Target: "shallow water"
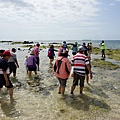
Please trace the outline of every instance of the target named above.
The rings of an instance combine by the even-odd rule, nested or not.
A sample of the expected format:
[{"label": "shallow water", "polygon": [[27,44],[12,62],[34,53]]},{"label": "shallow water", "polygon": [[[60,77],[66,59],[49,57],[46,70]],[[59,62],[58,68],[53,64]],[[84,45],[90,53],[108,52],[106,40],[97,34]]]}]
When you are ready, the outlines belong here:
[{"label": "shallow water", "polygon": [[28,54],[28,50],[22,51],[17,51],[18,60],[20,65],[20,67],[17,71],[17,75],[16,79],[14,79],[11,74],[11,79],[15,85],[14,94],[14,99],[15,100],[11,101],[7,98],[9,98],[5,87],[1,92],[0,99],[0,120],[55,120],[114,120],[119,120],[120,118],[120,79],[119,70],[109,71],[111,70],[104,71],[100,69],[92,67],[93,73],[93,78],[94,79],[90,80],[91,85],[89,86],[85,85],[84,92],[86,93],[82,95],[79,94],[79,87],[77,87],[74,93],[74,96],[70,96],[70,88],[72,84],[72,80],[71,76],[68,80],[66,89],[65,93],[65,97],[58,94],[57,93],[58,82],[56,77],[54,76],[53,71],[53,67],[49,65],[49,60],[47,57],[47,51],[46,49],[41,51],[40,56],[40,71],[38,71],[39,78],[36,79],[33,73],[33,77],[30,79],[27,77],[24,65],[25,56]]}]

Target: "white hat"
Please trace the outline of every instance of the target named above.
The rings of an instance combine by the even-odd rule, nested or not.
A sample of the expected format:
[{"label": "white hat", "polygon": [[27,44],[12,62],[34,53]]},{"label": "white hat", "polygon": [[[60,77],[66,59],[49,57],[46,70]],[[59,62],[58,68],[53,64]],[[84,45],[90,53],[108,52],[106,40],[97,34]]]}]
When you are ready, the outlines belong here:
[{"label": "white hat", "polygon": [[85,50],[84,46],[79,46],[78,49],[78,51],[85,51],[86,49]]}]

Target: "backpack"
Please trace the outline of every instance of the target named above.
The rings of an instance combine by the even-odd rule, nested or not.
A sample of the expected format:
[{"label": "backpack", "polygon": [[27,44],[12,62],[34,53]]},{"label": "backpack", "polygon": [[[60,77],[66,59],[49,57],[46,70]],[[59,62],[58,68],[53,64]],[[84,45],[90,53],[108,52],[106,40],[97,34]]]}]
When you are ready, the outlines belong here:
[{"label": "backpack", "polygon": [[51,51],[49,48],[48,53],[48,57],[52,56]]},{"label": "backpack", "polygon": [[[62,62],[62,60],[64,57],[63,58],[57,61],[58,62],[58,66],[57,67],[55,63],[54,68],[54,72],[56,72],[59,74],[59,70],[61,66]],[[65,64],[65,69],[68,74],[70,73],[67,67],[66,62]],[[57,69],[58,67],[58,70]],[[56,70],[57,70],[57,71],[56,71]]]}]

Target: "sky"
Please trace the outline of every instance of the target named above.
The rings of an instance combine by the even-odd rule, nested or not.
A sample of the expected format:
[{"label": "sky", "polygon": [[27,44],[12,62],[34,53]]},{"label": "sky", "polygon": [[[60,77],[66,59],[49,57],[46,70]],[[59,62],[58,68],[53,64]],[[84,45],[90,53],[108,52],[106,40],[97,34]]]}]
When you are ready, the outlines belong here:
[{"label": "sky", "polygon": [[88,39],[93,40],[120,40],[120,0],[0,0],[0,40],[16,40],[20,41],[27,40],[33,40],[31,41],[38,40],[84,40]]}]

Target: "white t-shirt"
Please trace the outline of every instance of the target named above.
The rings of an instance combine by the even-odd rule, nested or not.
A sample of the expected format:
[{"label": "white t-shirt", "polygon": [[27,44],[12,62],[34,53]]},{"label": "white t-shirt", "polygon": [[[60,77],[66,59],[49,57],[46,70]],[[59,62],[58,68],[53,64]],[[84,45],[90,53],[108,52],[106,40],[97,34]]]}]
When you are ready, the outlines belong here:
[{"label": "white t-shirt", "polygon": [[12,52],[11,51],[12,56],[9,58],[8,62],[15,62],[14,58],[15,60],[16,58],[16,54]]}]

